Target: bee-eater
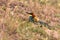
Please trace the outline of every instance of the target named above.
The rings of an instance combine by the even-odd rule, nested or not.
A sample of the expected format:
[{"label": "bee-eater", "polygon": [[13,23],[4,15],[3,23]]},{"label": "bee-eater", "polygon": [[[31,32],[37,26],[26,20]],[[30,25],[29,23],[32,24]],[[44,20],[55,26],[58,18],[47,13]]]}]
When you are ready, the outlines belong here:
[{"label": "bee-eater", "polygon": [[51,27],[50,25],[47,25],[49,24],[39,20],[39,18],[37,18],[35,14],[32,12],[28,13],[27,11],[27,14],[29,14],[29,21],[33,22],[37,22],[41,24],[42,25],[46,26]]}]

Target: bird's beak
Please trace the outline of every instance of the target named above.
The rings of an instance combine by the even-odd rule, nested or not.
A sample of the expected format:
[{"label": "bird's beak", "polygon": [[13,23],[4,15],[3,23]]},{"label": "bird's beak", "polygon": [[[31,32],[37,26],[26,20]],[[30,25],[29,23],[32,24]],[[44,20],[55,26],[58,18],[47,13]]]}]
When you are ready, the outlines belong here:
[{"label": "bird's beak", "polygon": [[27,12],[25,12],[28,14],[31,14]]}]

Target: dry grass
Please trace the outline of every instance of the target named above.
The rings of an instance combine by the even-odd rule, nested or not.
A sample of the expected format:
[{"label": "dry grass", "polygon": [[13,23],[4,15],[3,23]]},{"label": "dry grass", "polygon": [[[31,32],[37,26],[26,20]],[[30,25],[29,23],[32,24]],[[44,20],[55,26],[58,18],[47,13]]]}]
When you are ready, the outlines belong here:
[{"label": "dry grass", "polygon": [[[60,35],[59,37],[60,33],[60,19],[59,21],[60,17],[60,13],[59,15],[60,11],[60,7],[59,5],[60,3],[59,2],[60,0],[56,0],[58,1],[54,0],[50,1],[52,0],[45,0],[47,1],[43,0],[0,0],[0,40],[60,40]],[[31,22],[28,21],[28,15],[25,13],[28,12],[31,11],[36,14],[36,16],[40,18],[40,20],[41,20],[48,23],[51,27],[52,26],[50,31],[49,28],[42,26],[44,27],[40,27],[40,24],[35,24]]]}]

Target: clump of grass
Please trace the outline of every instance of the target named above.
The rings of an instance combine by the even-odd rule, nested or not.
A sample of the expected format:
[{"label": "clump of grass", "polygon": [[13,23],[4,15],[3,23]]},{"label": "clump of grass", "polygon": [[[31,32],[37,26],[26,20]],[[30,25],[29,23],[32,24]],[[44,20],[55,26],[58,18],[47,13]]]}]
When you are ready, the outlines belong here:
[{"label": "clump of grass", "polygon": [[40,4],[44,4],[42,5],[46,4],[46,1],[45,0],[41,0],[40,3]]},{"label": "clump of grass", "polygon": [[38,33],[42,36],[46,37],[47,35],[47,33],[40,27],[41,28],[38,27],[36,28],[32,28],[31,31],[35,33]]},{"label": "clump of grass", "polygon": [[58,13],[54,15],[57,17],[60,17],[60,13]]},{"label": "clump of grass", "polygon": [[39,26],[35,27],[37,26],[33,26],[31,22],[26,22],[22,24],[20,24],[20,25],[17,29],[18,34],[21,35],[21,34],[25,36],[27,39],[35,37],[33,36],[33,32],[34,34],[35,32],[34,36],[36,34],[38,34],[44,37],[47,37],[47,35],[45,31]]},{"label": "clump of grass", "polygon": [[2,8],[5,12],[6,11],[6,7],[4,6],[2,6]]}]

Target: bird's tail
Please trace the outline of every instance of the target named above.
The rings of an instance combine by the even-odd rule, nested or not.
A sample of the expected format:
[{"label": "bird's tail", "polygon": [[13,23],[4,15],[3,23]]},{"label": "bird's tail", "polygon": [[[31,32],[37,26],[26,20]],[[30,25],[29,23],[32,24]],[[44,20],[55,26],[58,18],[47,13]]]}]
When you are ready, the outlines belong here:
[{"label": "bird's tail", "polygon": [[49,24],[42,21],[39,21],[40,24],[46,26],[44,27],[49,27],[47,28],[51,29],[51,27],[52,26],[48,25]]}]

